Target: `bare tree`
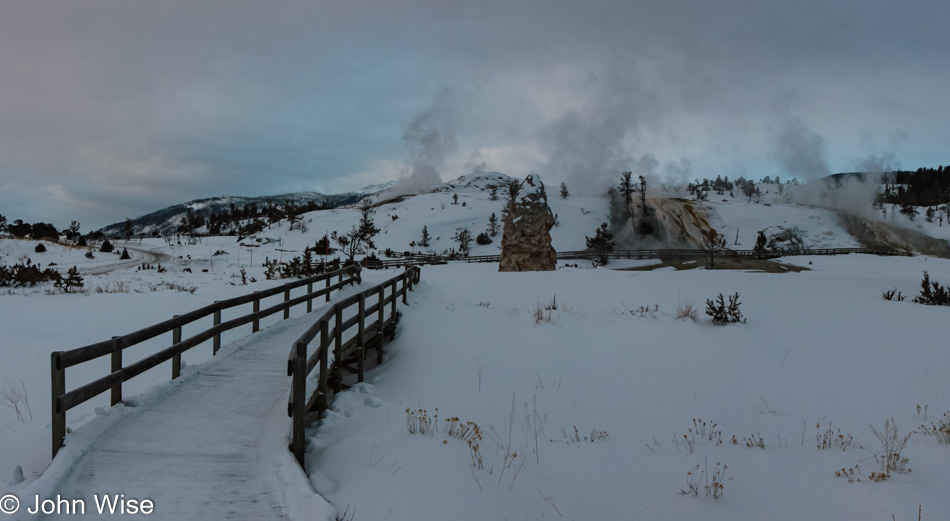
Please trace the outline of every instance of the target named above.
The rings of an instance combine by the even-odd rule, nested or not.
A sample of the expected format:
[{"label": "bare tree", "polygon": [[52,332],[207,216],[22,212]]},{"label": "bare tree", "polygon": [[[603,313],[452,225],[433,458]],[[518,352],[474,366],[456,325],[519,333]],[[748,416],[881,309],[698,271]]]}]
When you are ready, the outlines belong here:
[{"label": "bare tree", "polygon": [[705,251],[709,252],[709,268],[714,270],[714,257],[716,252],[725,248],[727,239],[713,228],[710,228],[702,232],[702,246]]}]

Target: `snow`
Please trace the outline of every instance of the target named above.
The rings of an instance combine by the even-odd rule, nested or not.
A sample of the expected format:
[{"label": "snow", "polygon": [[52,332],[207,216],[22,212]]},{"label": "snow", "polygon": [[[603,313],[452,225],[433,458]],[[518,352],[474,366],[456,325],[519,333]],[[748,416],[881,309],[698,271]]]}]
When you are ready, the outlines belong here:
[{"label": "snow", "polygon": [[[358,519],[424,519],[451,516],[463,519],[675,519],[697,516],[712,519],[912,519],[920,505],[926,520],[950,509],[945,490],[950,449],[918,431],[903,453],[913,471],[876,484],[868,480],[882,447],[871,431],[893,416],[901,435],[933,421],[950,408],[950,354],[943,346],[950,330],[946,309],[882,300],[881,292],[894,288],[909,296],[916,295],[923,270],[940,283],[950,282],[950,261],[934,257],[833,256],[780,258],[807,271],[777,274],[705,270],[632,272],[595,268],[587,261],[560,262],[560,270],[542,273],[498,273],[496,264],[426,266],[383,364],[369,371],[367,381],[338,396],[331,411],[311,429],[306,468],[314,488],[341,514],[348,509]],[[48,286],[3,290],[0,300],[4,342],[0,345],[0,386],[24,382],[34,419],[18,422],[12,410],[0,407],[0,476],[11,476],[20,465],[25,481],[0,485],[0,493],[55,492],[56,484],[100,435],[175,385],[163,367],[128,382],[123,391],[132,407],[109,407],[105,394],[69,412],[71,447],[49,467],[49,352],[79,347],[133,331],[211,302],[281,284],[264,278],[264,259],[289,260],[328,232],[349,230],[359,220],[356,208],[337,208],[303,215],[304,232],[282,223],[238,244],[235,237],[212,237],[192,245],[155,239],[116,243],[117,251],[129,246],[134,262],[121,264],[117,254],[96,254],[47,242],[47,253],[33,253],[36,242],[0,238],[0,262],[10,264],[24,258],[65,271],[74,264],[84,273],[86,288],[78,294],[62,294]],[[376,250],[410,251],[425,225],[432,237],[431,253],[458,246],[450,239],[458,227],[484,232],[491,212],[500,218],[505,196],[491,202],[486,182],[465,178],[446,185],[452,190],[409,196],[376,208]],[[856,247],[830,210],[810,206],[733,200],[703,202],[711,223],[732,243],[739,231],[739,248],[751,249],[760,228],[799,227],[808,247]],[[549,196],[548,201],[561,224],[550,231],[556,250],[579,250],[607,215],[606,198]],[[452,437],[412,435],[405,428],[406,408],[478,423],[484,435],[479,445],[485,468],[472,469],[467,444]],[[289,507],[304,513],[308,487],[283,446],[269,448]],[[722,499],[681,495],[689,470],[728,464]],[[707,298],[738,292],[747,323],[714,327],[703,313]],[[697,436],[692,454],[682,439],[696,418],[716,423],[724,442],[721,446]],[[815,437],[830,426],[854,437],[860,445],[845,450],[816,450]],[[105,374],[109,362],[101,360],[68,371],[69,389]],[[185,353],[185,380],[210,360],[210,344]],[[525,406],[546,419],[536,450],[526,419]],[[950,230],[919,218],[908,226],[945,240]],[[169,343],[169,338],[152,341],[126,356],[129,363]],[[676,318],[676,309],[689,302],[699,308],[698,321]],[[159,255],[166,272],[136,269],[148,255]],[[862,482],[852,484],[833,473],[859,464]],[[249,326],[226,335],[223,355],[251,331]],[[472,245],[472,255],[498,254],[501,235],[491,245]],[[551,303],[556,295],[557,309],[537,324],[532,312]],[[578,443],[569,439],[576,426],[581,437],[605,431],[606,438]],[[766,449],[745,447],[743,437],[762,435]],[[617,261],[607,268],[651,265],[657,261]],[[393,274],[364,272],[364,286]],[[513,462],[503,471],[507,442],[510,427]],[[268,420],[279,430],[287,415],[281,409]],[[257,281],[240,285],[240,268]],[[281,322],[275,315],[263,327]]]}]

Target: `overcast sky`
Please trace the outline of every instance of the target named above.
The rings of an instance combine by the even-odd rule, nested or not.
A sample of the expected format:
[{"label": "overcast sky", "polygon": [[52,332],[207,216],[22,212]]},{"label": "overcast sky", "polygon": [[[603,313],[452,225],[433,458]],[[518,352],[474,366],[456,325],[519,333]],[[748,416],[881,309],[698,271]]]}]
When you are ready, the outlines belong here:
[{"label": "overcast sky", "polygon": [[67,1],[11,0],[0,3],[0,213],[11,219],[50,222],[61,228],[78,219],[85,231],[191,199],[219,195],[263,195],[306,190],[337,192],[404,177],[412,184],[451,178],[481,169],[522,176],[535,171],[549,184],[565,181],[574,193],[601,189],[627,169],[666,179],[725,176],[812,178],[832,172],[934,166],[950,162],[950,10],[945,1],[843,0],[754,0],[482,1],[475,2],[366,0],[309,1],[165,0]]}]

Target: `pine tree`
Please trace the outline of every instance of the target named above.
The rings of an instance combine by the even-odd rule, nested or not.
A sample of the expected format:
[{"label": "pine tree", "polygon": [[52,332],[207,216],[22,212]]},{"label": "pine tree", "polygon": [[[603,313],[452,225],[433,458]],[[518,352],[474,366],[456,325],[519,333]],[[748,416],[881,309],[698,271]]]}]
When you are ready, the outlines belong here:
[{"label": "pine tree", "polygon": [[361,215],[358,230],[358,240],[370,248],[375,248],[373,238],[379,233],[380,229],[375,226],[373,219],[375,209],[368,203],[360,206]]},{"label": "pine tree", "polygon": [[422,231],[422,236],[420,242],[418,243],[420,247],[426,248],[429,247],[429,243],[431,236],[428,231],[426,226],[424,224]]},{"label": "pine tree", "polygon": [[499,223],[497,218],[494,212],[489,216],[488,234],[492,237],[497,236],[499,229]]},{"label": "pine tree", "polygon": [[600,265],[605,265],[609,262],[606,253],[612,251],[615,245],[611,232],[609,232],[607,223],[605,221],[595,232],[594,238],[589,237],[585,237],[588,249],[593,250],[599,254]]},{"label": "pine tree", "polygon": [[565,183],[562,182],[560,185],[560,196],[564,199],[568,198],[570,194],[568,189]]},{"label": "pine tree", "polygon": [[629,212],[629,208],[632,203],[632,195],[634,191],[633,185],[631,179],[633,173],[628,171],[621,174],[621,181],[618,187],[618,191],[622,194],[627,210],[625,211]]},{"label": "pine tree", "polygon": [[646,207],[645,201],[646,195],[646,184],[647,186],[646,180],[644,176],[640,175],[639,178],[640,187],[641,207],[645,213]]},{"label": "pine tree", "polygon": [[497,191],[498,191],[498,187],[493,185],[490,189],[489,194],[489,200],[493,201],[498,200],[498,196]]},{"label": "pine tree", "polygon": [[471,232],[467,227],[457,228],[455,235],[451,238],[459,242],[459,250],[464,257],[469,255],[471,243],[473,239]]},{"label": "pine tree", "polygon": [[72,288],[79,289],[83,288],[84,284],[83,278],[79,274],[77,266],[74,266],[69,269],[65,278],[60,277],[55,283],[55,287],[59,288],[68,293]]}]

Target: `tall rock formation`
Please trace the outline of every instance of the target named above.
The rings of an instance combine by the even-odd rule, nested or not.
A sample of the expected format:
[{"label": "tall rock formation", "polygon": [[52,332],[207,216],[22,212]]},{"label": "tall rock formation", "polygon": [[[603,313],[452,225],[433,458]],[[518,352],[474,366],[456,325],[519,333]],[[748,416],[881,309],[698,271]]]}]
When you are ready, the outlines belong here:
[{"label": "tall rock formation", "polygon": [[547,197],[544,186],[539,176],[531,174],[522,182],[520,190],[505,219],[503,232],[499,271],[547,271],[556,269],[556,253],[551,244],[550,230],[554,225],[555,219],[547,203]]}]

